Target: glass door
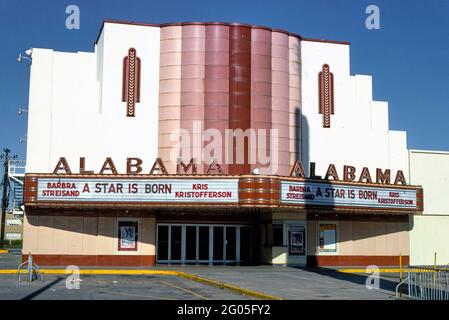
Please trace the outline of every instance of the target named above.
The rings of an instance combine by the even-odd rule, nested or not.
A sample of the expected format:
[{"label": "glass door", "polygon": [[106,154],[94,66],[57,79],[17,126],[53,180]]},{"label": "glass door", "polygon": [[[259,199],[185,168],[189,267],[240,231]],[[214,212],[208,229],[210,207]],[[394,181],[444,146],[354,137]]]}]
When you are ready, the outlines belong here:
[{"label": "glass door", "polygon": [[200,263],[209,263],[209,256],[210,240],[209,242],[210,235],[209,226],[199,226],[198,229],[198,259]]},{"label": "glass door", "polygon": [[169,260],[173,261],[174,262],[181,262],[182,244],[182,227],[180,226],[172,226],[171,228],[171,232],[170,241],[171,239],[170,249],[169,254],[170,252]]},{"label": "glass door", "polygon": [[194,263],[198,261],[197,252],[197,226],[186,226],[185,229],[185,258],[186,262]]},{"label": "glass door", "polygon": [[226,226],[225,228],[226,232],[225,245],[225,263],[230,262],[236,262],[236,250],[237,246],[236,245],[237,241],[236,236],[237,238],[237,227],[233,226]]},{"label": "glass door", "polygon": [[220,264],[231,263],[250,262],[252,253],[251,227],[242,225],[220,225],[180,224],[158,224],[157,229],[157,263],[191,263]]},{"label": "glass door", "polygon": [[224,227],[222,226],[214,226],[213,229],[213,262],[216,263],[220,263],[224,262],[224,253],[225,249],[224,244],[225,246],[224,237]]}]

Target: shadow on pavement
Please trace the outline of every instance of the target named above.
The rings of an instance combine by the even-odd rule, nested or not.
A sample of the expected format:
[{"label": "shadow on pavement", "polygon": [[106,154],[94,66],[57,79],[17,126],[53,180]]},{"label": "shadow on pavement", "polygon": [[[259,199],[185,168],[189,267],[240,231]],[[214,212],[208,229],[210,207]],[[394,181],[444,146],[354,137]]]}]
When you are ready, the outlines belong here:
[{"label": "shadow on pavement", "polygon": [[[321,268],[299,267],[293,267],[293,268],[302,270],[308,272],[310,272],[324,276],[330,277],[338,280],[350,282],[360,285],[365,285],[367,279],[369,275],[354,274],[338,272],[337,270],[333,269]],[[380,289],[388,291],[395,293],[396,287],[400,280],[386,279],[380,275],[380,279],[379,283]]]},{"label": "shadow on pavement", "polygon": [[55,285],[59,282],[65,278],[61,277],[58,277],[58,278],[41,288],[30,294],[21,299],[22,300],[31,300],[42,293]]}]

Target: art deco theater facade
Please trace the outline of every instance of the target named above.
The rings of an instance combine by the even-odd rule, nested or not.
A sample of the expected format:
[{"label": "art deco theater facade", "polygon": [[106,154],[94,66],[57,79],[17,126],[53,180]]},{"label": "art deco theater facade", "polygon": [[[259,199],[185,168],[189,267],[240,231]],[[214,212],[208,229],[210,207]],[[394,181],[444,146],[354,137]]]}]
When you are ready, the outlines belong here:
[{"label": "art deco theater facade", "polygon": [[409,217],[423,211],[423,189],[409,184],[409,167],[405,132],[388,130],[388,102],[373,101],[371,76],[350,75],[349,43],[305,38],[285,31],[251,25],[219,23],[177,23],[160,25],[105,21],[92,52],[67,53],[34,48],[30,84],[27,171],[25,182],[24,254],[32,253],[35,260],[42,265],[151,265],[167,263],[206,264],[358,265],[396,265],[401,254],[406,264],[409,256]]}]

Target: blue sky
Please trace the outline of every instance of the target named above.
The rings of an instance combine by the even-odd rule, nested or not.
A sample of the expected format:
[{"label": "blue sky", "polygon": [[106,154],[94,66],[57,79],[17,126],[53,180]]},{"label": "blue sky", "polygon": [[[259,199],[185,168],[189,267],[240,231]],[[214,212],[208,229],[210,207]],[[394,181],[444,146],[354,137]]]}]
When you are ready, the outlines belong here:
[{"label": "blue sky", "polygon": [[[449,0],[410,1],[394,0],[382,1],[378,0],[364,1],[349,0],[269,1],[232,0],[222,1],[168,0],[164,1],[116,0],[29,1],[19,0],[0,0],[0,37],[1,41],[0,60],[0,148],[7,146],[24,160],[26,152],[26,143],[19,143],[20,137],[26,135],[27,125],[26,114],[17,116],[17,106],[26,107],[28,102],[29,67],[26,63],[18,64],[16,60],[17,54],[31,47],[51,48],[63,51],[91,51],[103,19],[116,19],[156,23],[182,21],[223,21],[265,25],[290,31],[308,37],[351,41],[351,74],[369,74],[373,76],[373,94],[375,99],[389,101],[390,129],[407,131],[409,148],[441,150],[449,150]],[[78,5],[81,13],[81,30],[65,29],[66,7],[71,4]],[[369,30],[365,28],[365,8],[372,3],[380,8],[380,30]]]}]

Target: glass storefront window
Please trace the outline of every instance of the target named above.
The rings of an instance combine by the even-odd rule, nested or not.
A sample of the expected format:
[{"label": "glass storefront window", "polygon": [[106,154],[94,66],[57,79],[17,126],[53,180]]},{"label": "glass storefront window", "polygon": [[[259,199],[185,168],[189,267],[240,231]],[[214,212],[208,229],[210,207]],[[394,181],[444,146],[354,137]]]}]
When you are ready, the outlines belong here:
[{"label": "glass storefront window", "polygon": [[328,223],[320,223],[319,226],[319,251],[322,252],[337,252],[337,226],[336,224]]}]

